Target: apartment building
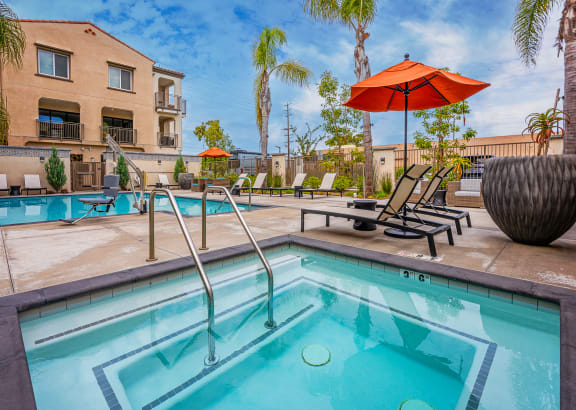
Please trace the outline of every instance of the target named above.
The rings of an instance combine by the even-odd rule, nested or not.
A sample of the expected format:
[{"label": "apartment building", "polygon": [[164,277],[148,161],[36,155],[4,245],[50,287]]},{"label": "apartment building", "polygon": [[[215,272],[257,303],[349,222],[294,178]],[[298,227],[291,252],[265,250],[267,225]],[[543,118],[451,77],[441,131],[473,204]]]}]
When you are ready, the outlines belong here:
[{"label": "apartment building", "polygon": [[8,144],[12,146],[67,148],[71,150],[71,160],[83,162],[100,162],[102,152],[106,151],[105,136],[110,135],[127,151],[146,153],[177,154],[182,150],[182,120],[186,113],[186,102],[182,97],[182,80],[185,74],[156,66],[153,60],[90,22],[37,20],[20,20],[27,37],[22,70],[7,68],[2,74],[3,92],[11,119]]}]

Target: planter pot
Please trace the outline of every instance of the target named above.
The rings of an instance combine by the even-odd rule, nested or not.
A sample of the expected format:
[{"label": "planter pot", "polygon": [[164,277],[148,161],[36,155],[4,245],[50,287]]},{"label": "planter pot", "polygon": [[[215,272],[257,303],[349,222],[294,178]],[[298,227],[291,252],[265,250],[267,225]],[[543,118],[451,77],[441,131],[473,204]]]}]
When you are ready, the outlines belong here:
[{"label": "planter pot", "polygon": [[496,158],[488,160],[485,166],[482,184],[482,192],[486,209],[499,228],[514,241],[527,244],[546,245],[558,238],[571,228],[576,221],[576,155],[552,155],[554,156]]},{"label": "planter pot", "polygon": [[433,199],[433,205],[444,207],[447,205],[446,198],[447,191],[446,190],[442,190],[438,189],[434,194]]}]

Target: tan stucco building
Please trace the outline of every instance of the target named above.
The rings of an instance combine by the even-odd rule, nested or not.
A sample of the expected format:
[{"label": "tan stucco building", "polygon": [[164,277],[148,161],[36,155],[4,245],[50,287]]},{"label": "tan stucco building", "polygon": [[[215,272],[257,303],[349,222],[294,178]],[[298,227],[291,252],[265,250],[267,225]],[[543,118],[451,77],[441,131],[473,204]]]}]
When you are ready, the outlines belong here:
[{"label": "tan stucco building", "polygon": [[90,22],[34,20],[20,20],[27,37],[22,70],[7,68],[2,74],[3,92],[11,119],[8,144],[12,146],[24,146],[32,148],[53,147],[71,149],[71,160],[99,162],[107,146],[104,142],[105,135],[113,136],[126,151],[169,154],[176,154],[182,150],[182,120],[186,112],[186,104],[182,97],[182,73],[155,66],[154,61]]}]

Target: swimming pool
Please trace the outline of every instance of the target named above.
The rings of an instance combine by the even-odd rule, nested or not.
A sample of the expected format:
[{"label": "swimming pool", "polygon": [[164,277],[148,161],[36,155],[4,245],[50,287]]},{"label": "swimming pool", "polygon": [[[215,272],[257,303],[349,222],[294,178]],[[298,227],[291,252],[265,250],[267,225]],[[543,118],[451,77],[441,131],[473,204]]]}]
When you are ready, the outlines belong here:
[{"label": "swimming pool", "polygon": [[[104,197],[100,194],[87,194],[85,195],[61,195],[7,198],[0,198],[0,225],[7,225],[36,222],[54,221],[62,219],[78,218],[85,214],[90,207],[79,202],[77,198],[95,198]],[[95,217],[105,215],[118,215],[138,213],[138,210],[132,207],[133,199],[132,193],[120,193],[116,201],[115,207],[111,207],[109,212],[105,214],[93,212],[89,217]],[[176,200],[183,215],[201,215],[201,200],[176,196]],[[207,210],[208,214],[230,212],[232,208],[228,202],[223,205],[218,201],[207,201]],[[172,211],[167,197],[157,195],[155,203],[155,210]],[[247,209],[246,205],[238,204],[239,209]]]},{"label": "swimming pool", "polygon": [[105,292],[100,291],[21,314],[21,328],[37,406],[41,409],[192,409],[284,409],[303,408],[326,409],[398,409],[404,402],[406,409],[417,400],[439,409],[560,409],[560,307],[550,302],[357,258],[292,245],[266,252],[275,275],[275,329],[265,329],[267,276],[260,263],[252,256],[216,261],[205,266],[214,287],[216,315],[216,351],[220,359],[217,365],[205,368],[203,361],[206,351],[206,309],[201,282],[191,269],[178,270],[149,280],[126,284]]}]

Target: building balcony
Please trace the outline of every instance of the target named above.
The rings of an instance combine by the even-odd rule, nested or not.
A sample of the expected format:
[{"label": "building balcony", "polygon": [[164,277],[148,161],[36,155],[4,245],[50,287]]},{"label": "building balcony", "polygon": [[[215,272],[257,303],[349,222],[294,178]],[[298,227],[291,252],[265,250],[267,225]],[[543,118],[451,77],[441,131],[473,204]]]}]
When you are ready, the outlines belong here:
[{"label": "building balcony", "polygon": [[166,94],[165,92],[155,92],[155,106],[157,111],[164,112],[171,112],[176,114],[180,113],[185,116],[186,112],[186,101],[181,96],[175,95]]},{"label": "building balcony", "polygon": [[170,147],[174,148],[178,147],[178,134],[172,133],[158,132],[158,145],[161,147]]},{"label": "building balcony", "polygon": [[102,136],[102,141],[106,143],[106,136],[109,135],[119,144],[136,145],[137,141],[137,130],[132,128],[125,128],[115,127],[101,126]]},{"label": "building balcony", "polygon": [[56,122],[41,120],[37,119],[37,134],[39,138],[66,141],[79,141],[83,140],[84,134],[84,123],[60,122]]}]

